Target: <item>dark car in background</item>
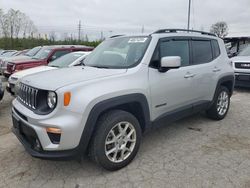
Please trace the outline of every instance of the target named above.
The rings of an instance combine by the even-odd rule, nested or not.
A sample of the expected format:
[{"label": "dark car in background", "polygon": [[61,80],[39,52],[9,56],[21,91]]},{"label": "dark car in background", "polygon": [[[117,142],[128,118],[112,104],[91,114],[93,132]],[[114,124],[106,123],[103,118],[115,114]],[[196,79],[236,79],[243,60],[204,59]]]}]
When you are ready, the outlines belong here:
[{"label": "dark car in background", "polygon": [[53,46],[44,46],[36,55],[31,58],[27,60],[20,60],[8,61],[7,64],[7,69],[8,70],[4,71],[4,76],[7,77],[8,77],[15,72],[31,68],[43,65],[47,65],[49,63],[62,56],[71,52],[80,51],[92,51],[93,49],[93,47],[84,46],[80,45],[55,45]]}]

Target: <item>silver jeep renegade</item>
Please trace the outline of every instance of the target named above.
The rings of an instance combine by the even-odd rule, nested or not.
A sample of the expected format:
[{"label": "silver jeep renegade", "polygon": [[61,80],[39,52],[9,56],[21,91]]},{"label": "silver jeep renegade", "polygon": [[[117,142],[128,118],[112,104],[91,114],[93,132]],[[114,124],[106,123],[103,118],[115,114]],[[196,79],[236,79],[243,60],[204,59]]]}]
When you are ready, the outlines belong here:
[{"label": "silver jeep renegade", "polygon": [[234,86],[234,73],[231,62],[228,58],[224,44],[222,40],[209,33],[176,29],[164,29],[147,36],[118,36],[112,37],[100,44],[85,60],[82,66],[38,73],[23,78],[18,87],[18,96],[13,102],[12,114],[13,120],[13,131],[29,153],[35,157],[51,159],[66,158],[87,154],[95,161],[107,170],[117,170],[129,164],[137,154],[143,133],[158,125],[165,124],[204,110],[209,117],[218,120],[224,119],[228,111]]}]

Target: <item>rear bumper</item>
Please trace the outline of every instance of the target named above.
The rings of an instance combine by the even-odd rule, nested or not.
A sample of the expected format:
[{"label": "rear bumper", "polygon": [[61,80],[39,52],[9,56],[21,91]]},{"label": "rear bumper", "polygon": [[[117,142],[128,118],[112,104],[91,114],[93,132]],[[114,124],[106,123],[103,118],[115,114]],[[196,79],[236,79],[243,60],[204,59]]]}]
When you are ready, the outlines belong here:
[{"label": "rear bumper", "polygon": [[250,72],[249,74],[247,73],[237,73],[239,72],[235,73],[235,86],[238,87],[250,87]]},{"label": "rear bumper", "polygon": [[13,124],[12,131],[16,136],[22,144],[27,152],[32,156],[38,158],[55,160],[64,159],[64,160],[71,159],[77,157],[79,153],[80,153],[78,148],[73,149],[69,150],[53,151],[47,151],[43,150],[41,143],[37,135],[35,130],[24,122],[19,118],[12,112],[12,118]]}]

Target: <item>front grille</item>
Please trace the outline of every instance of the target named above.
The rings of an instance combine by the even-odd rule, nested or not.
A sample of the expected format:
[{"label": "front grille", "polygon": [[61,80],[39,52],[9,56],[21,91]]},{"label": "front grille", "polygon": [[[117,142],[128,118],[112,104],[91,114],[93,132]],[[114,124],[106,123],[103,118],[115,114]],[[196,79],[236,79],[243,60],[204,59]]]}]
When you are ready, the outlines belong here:
[{"label": "front grille", "polygon": [[33,88],[22,83],[20,83],[19,90],[18,89],[17,99],[27,106],[35,110],[37,107],[37,99],[38,89]]},{"label": "front grille", "polygon": [[250,63],[237,62],[236,64],[235,62],[235,68],[244,69],[250,69]]}]

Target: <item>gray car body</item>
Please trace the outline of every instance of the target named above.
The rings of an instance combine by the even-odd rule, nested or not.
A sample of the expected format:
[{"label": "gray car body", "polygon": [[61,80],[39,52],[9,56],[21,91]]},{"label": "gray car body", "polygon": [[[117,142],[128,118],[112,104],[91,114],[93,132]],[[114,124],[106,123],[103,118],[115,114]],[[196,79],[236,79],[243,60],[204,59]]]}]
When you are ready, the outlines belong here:
[{"label": "gray car body", "polygon": [[[216,91],[217,86],[221,79],[228,77],[233,77],[233,70],[227,55],[223,40],[216,37],[197,34],[185,33],[168,33],[164,34],[153,34],[149,45],[140,63],[136,67],[125,69],[102,69],[91,67],[76,67],[45,72],[32,75],[23,78],[22,82],[32,87],[56,92],[58,99],[57,106],[50,114],[44,115],[39,115],[27,108],[20,102],[16,98],[13,102],[13,107],[27,117],[25,121],[19,114],[14,111],[13,112],[19,119],[36,131],[42,146],[44,150],[49,151],[71,150],[79,146],[83,138],[82,138],[88,122],[93,121],[90,117],[92,113],[98,105],[103,106],[105,102],[111,100],[113,104],[119,104],[127,100],[126,96],[132,96],[134,101],[138,97],[142,96],[145,106],[146,117],[148,122],[154,122],[165,115],[172,112],[185,107],[204,102],[212,102]],[[158,42],[160,38],[175,37],[200,37],[218,40],[221,52],[221,55],[210,63],[181,67],[178,69],[172,69],[164,73],[159,72],[158,70],[149,66],[153,54]],[[64,134],[62,134],[60,144],[52,144],[44,128],[52,126],[60,128]],[[69,107],[63,105],[64,93],[70,91],[72,95]],[[184,78],[188,74],[194,74],[195,76],[191,78]],[[55,78],[64,78],[62,79],[53,79]]]}]

